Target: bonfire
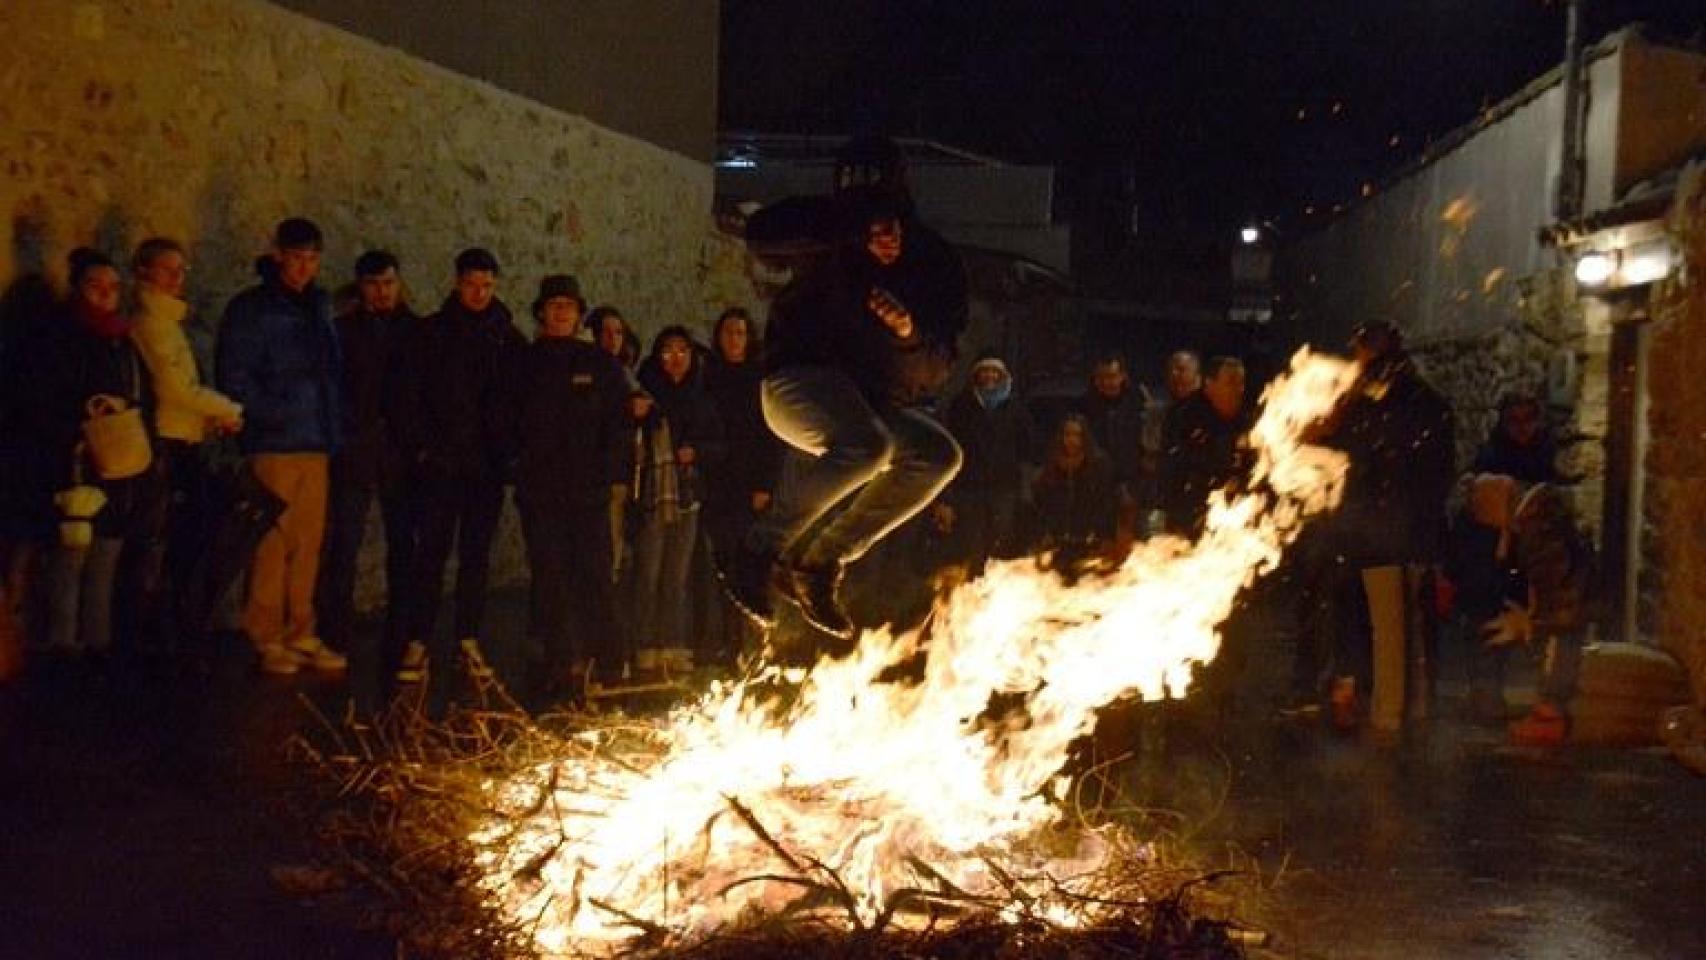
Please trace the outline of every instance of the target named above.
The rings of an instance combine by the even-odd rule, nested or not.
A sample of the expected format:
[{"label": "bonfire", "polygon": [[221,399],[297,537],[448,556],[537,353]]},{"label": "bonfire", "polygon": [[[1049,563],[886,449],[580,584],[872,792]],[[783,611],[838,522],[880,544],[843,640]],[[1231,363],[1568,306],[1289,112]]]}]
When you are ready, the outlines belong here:
[{"label": "bonfire", "polygon": [[[455,829],[423,857],[464,902],[483,912],[485,942],[546,957],[605,956],[638,951],[710,955],[825,955],[838,952],[820,939],[805,947],[794,938],[836,936],[851,944],[893,934],[917,945],[951,933],[968,953],[933,946],[915,955],[1013,956],[1015,944],[1170,936],[1175,943],[1227,944],[1229,926],[1208,937],[1177,908],[1192,880],[1170,873],[1162,855],[1128,829],[1096,823],[1074,807],[1075,785],[1064,773],[1070,745],[1092,731],[1099,709],[1122,699],[1182,696],[1196,666],[1216,656],[1219,630],[1240,592],[1275,565],[1308,518],[1337,504],[1346,465],[1342,456],[1304,441],[1354,379],[1354,366],[1303,351],[1268,389],[1251,440],[1255,468],[1239,489],[1214,494],[1204,534],[1195,542],[1160,537],[1138,544],[1122,562],[1062,573],[1044,557],[1001,562],[940,600],[929,620],[915,631],[867,631],[850,655],[798,670],[762,662],[661,717],[643,721],[577,718],[565,723],[532,722],[512,711],[472,712],[463,718],[504,727],[480,734],[480,750],[422,752],[366,731],[358,749],[315,755],[342,773],[344,790],[381,798],[390,826],[408,818],[405,803],[437,810],[432,823]],[[407,874],[391,863],[390,886]]]}]

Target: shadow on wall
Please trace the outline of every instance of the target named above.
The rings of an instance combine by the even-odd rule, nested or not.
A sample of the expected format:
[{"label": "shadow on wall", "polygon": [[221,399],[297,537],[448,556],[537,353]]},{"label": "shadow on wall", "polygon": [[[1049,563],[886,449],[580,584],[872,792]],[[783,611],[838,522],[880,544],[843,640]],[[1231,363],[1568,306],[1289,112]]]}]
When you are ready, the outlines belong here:
[{"label": "shadow on wall", "polygon": [[15,269],[13,279],[0,297],[0,368],[9,382],[14,372],[12,354],[29,342],[46,320],[57,297],[57,291],[51,278],[47,260],[52,245],[51,228],[45,206],[39,197],[32,197],[22,202],[13,213],[9,240]]}]

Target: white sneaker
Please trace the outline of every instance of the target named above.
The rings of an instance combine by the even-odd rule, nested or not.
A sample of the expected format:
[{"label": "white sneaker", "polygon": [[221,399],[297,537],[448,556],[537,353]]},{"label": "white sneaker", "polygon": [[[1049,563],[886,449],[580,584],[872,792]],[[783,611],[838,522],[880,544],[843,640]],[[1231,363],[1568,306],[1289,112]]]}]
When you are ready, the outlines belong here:
[{"label": "white sneaker", "polygon": [[461,650],[468,673],[472,678],[484,680],[493,677],[493,671],[482,652],[477,638],[469,637],[461,640]]},{"label": "white sneaker", "polygon": [[302,666],[303,657],[281,644],[258,647],[261,669],[266,673],[282,676],[289,676],[297,674]]},{"label": "white sneaker", "polygon": [[425,678],[427,663],[427,651],[423,644],[416,642],[410,642],[407,647],[396,674],[396,680],[400,683],[408,684],[419,683]]},{"label": "white sneaker", "polygon": [[346,656],[327,647],[319,637],[310,635],[298,638],[290,643],[290,649],[303,658],[304,664],[318,670],[329,672],[338,672],[347,669],[348,663]]}]

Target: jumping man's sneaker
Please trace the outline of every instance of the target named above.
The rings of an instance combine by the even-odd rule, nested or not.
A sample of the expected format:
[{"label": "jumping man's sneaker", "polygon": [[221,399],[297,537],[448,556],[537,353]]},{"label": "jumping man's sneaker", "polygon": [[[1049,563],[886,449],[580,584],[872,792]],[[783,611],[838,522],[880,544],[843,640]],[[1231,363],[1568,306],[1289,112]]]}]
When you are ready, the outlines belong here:
[{"label": "jumping man's sneaker", "polygon": [[742,613],[761,627],[767,628],[773,623],[774,613],[770,595],[772,569],[775,563],[775,554],[742,547],[734,552],[726,570],[718,568],[717,579],[727,597]]},{"label": "jumping man's sneaker", "polygon": [[839,563],[831,566],[807,568],[796,567],[786,570],[787,595],[798,605],[806,618],[814,627],[837,637],[852,638],[856,628],[840,604],[838,593],[844,569]]},{"label": "jumping man's sneaker", "polygon": [[424,678],[427,665],[427,651],[423,644],[416,642],[410,642],[407,647],[395,677],[399,683],[411,684],[421,682]]}]

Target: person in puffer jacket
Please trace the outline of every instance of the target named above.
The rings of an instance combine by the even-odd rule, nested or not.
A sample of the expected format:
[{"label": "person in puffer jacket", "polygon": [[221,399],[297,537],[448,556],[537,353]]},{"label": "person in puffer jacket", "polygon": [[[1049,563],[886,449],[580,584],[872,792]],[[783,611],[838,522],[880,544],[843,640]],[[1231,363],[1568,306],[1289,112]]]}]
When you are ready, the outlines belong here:
[{"label": "person in puffer jacket", "polygon": [[256,262],[262,282],[238,294],[225,308],[216,339],[216,383],[221,392],[243,407],[244,428],[239,443],[256,478],[287,504],[276,526],[261,542],[252,562],[243,628],[261,655],[264,671],[292,675],[304,665],[335,671],[346,667],[346,658],[322,644],[316,629],[315,597],[326,518],[329,456],[340,444],[342,412],[341,356],[327,293],[317,284],[323,241],[319,228],[307,219],[290,218],[277,225],[272,253]]}]

